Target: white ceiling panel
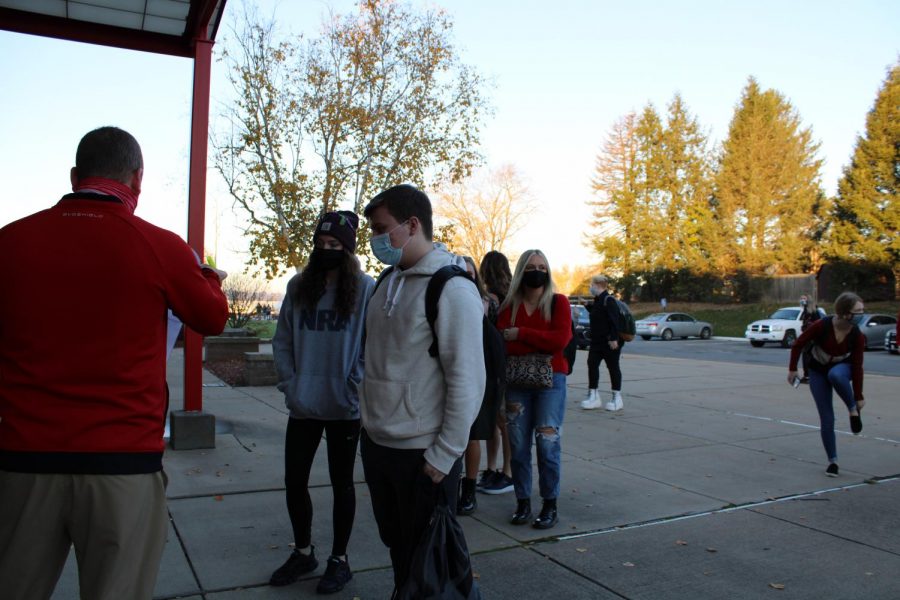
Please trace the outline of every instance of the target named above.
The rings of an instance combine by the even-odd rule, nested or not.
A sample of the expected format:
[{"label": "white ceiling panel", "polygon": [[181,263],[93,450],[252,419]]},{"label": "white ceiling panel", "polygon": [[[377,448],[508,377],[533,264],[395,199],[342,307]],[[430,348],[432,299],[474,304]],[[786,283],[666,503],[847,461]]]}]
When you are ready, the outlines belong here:
[{"label": "white ceiling panel", "polygon": [[59,17],[66,17],[66,4],[65,0],[0,0],[0,7],[13,9]]},{"label": "white ceiling panel", "polygon": [[139,13],[123,11],[100,7],[76,3],[70,3],[68,13],[69,18],[79,20],[133,29],[141,29],[143,14]]},{"label": "white ceiling panel", "polygon": [[145,6],[145,0],[68,0],[70,7],[74,5],[82,5],[112,9],[143,14]]},{"label": "white ceiling panel", "polygon": [[144,30],[176,36],[184,34],[185,24],[184,20],[171,19],[153,16],[148,14],[144,20]]},{"label": "white ceiling panel", "polygon": [[190,6],[189,2],[174,0],[148,0],[146,9],[147,15],[150,15],[172,19],[180,19],[183,23],[189,14]]}]

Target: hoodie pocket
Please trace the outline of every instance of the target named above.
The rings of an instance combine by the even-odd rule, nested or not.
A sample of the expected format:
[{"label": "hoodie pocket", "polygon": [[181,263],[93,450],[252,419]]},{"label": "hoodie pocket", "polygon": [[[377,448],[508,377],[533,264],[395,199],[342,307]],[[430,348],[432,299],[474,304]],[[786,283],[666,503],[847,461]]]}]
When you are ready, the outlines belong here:
[{"label": "hoodie pocket", "polygon": [[291,380],[286,398],[286,404],[292,415],[303,418],[332,419],[352,419],[359,418],[356,396],[351,394],[346,383],[346,379],[341,376],[329,376],[304,374],[296,376]]},{"label": "hoodie pocket", "polygon": [[366,376],[363,381],[363,393],[360,404],[363,426],[378,437],[388,437],[396,439],[408,439],[420,436],[420,418],[412,406],[411,397],[411,386],[409,382],[381,380]]}]

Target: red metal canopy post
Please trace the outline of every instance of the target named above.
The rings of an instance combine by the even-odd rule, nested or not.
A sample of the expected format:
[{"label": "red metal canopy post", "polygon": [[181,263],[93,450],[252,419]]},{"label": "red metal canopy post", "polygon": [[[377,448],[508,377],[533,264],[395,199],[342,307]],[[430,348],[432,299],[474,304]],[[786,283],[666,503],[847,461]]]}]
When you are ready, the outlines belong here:
[{"label": "red metal canopy post", "polygon": [[[195,45],[189,175],[188,243],[200,257],[204,257],[205,209],[210,85],[213,41],[206,39],[195,39]],[[185,336],[184,411],[202,411],[202,354],[203,336],[186,327]]]}]

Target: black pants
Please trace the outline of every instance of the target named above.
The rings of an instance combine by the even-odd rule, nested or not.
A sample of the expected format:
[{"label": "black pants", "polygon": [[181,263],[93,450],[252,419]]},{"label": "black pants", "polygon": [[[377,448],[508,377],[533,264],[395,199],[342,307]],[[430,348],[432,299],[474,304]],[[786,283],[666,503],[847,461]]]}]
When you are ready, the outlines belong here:
[{"label": "black pants", "polygon": [[620,366],[620,359],[623,343],[619,342],[617,350],[611,350],[608,345],[590,347],[587,361],[589,385],[589,389],[597,389],[599,385],[599,366],[601,361],[605,361],[609,373],[612,390],[621,391],[622,377]]},{"label": "black pants", "polygon": [[[424,461],[424,449],[395,449],[376,444],[363,432],[361,438],[361,453],[365,476],[370,492],[374,515],[382,541],[389,548],[394,575],[395,587],[399,587],[407,578],[411,556],[433,512],[437,496],[437,487],[423,471]],[[449,473],[439,485],[443,487],[452,513],[456,511],[457,488],[461,469],[461,461],[457,460]]]},{"label": "black pants", "polygon": [[289,418],[285,446],[285,481],[287,506],[297,548],[305,548],[311,544],[311,530],[313,509],[308,487],[310,472],[316,452],[324,430],[326,439],[329,473],[333,494],[333,536],[332,555],[345,555],[353,525],[356,505],[353,474],[360,429],[360,420],[347,420],[329,421]]}]

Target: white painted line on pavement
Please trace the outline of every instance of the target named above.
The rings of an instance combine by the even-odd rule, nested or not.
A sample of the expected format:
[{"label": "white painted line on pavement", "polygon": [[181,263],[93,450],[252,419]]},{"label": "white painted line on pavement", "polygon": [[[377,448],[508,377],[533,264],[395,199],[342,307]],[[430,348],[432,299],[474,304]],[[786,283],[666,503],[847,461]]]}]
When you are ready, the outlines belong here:
[{"label": "white painted line on pavement", "polygon": [[608,534],[621,531],[641,528],[719,514],[755,508],[788,501],[813,497],[827,493],[848,490],[870,485],[876,485],[900,480],[900,475],[883,479],[828,488],[816,491],[793,495],[780,498],[744,504],[737,506],[732,506],[704,512],[654,520],[644,522],[612,527],[596,531],[557,537],[557,541],[565,541]]}]

